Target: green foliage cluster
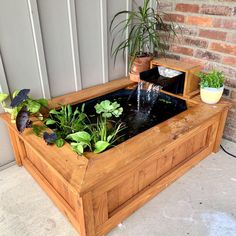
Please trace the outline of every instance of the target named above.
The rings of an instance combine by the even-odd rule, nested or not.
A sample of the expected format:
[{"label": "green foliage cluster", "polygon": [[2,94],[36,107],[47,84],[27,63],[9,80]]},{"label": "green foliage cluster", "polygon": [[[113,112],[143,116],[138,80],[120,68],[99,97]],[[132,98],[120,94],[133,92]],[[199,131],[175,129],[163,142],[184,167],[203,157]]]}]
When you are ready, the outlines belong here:
[{"label": "green foliage cluster", "polygon": [[205,87],[212,88],[221,88],[224,84],[224,76],[223,72],[217,71],[218,70],[213,70],[208,73],[202,72],[200,72],[197,74],[200,78],[200,84],[201,88],[207,88]]},{"label": "green foliage cluster", "polygon": [[71,105],[62,106],[60,111],[54,109],[49,112],[50,114],[49,118],[45,120],[45,125],[53,126],[53,130],[57,136],[70,142],[73,150],[79,154],[82,154],[86,149],[90,151],[94,151],[95,153],[99,153],[103,151],[116,142],[120,138],[118,135],[120,131],[124,129],[124,125],[119,122],[115,122],[110,119],[114,117],[119,118],[123,111],[123,108],[116,102],[112,102],[108,100],[105,100],[100,103],[96,104],[94,108],[95,108],[97,115],[97,122],[92,124],[89,118],[84,111],[84,104],[82,107],[80,112],[77,107],[73,113]]},{"label": "green foliage cluster", "polygon": [[[167,43],[170,36],[176,36],[174,24],[170,20],[167,25],[163,20],[165,13],[161,12],[157,12],[153,7],[150,7],[151,0],[144,0],[142,6],[138,6],[134,10],[130,11],[124,10],[117,13],[113,18],[110,24],[110,31],[113,36],[111,47],[111,51],[116,61],[117,56],[120,51],[125,54],[127,48],[130,58],[130,66],[131,66],[136,56],[140,56],[149,55],[153,52],[158,51],[165,55],[165,51],[168,47]],[[159,31],[165,32],[166,38],[160,35]],[[127,31],[129,32],[128,37],[126,35]],[[121,39],[125,39],[121,41]]]},{"label": "green foliage cluster", "polygon": [[[36,117],[40,119],[43,119],[43,115],[40,112],[40,111],[42,107],[46,107],[48,106],[48,102],[46,99],[42,98],[36,100],[29,97],[27,97],[15,107],[10,107],[12,108],[7,107],[4,101],[8,98],[9,98],[9,95],[4,93],[0,93],[0,103],[4,110],[10,114],[11,114],[11,119],[14,121],[16,119],[17,115],[24,105],[27,109],[30,114],[30,115],[34,115]],[[18,90],[16,90],[12,95],[12,99],[13,99],[17,96],[20,91]]]},{"label": "green foliage cluster", "polygon": [[[73,150],[79,154],[83,154],[84,150],[94,151],[95,153],[99,153],[105,150],[116,142],[121,137],[117,135],[124,129],[124,123],[112,121],[112,118],[117,118],[121,116],[123,109],[119,103],[106,100],[95,105],[95,109],[97,117],[97,123],[92,123],[84,111],[84,104],[79,111],[78,107],[73,111],[71,105],[63,105],[59,110],[54,109],[50,110],[47,119],[40,113],[41,107],[48,107],[48,101],[44,99],[35,100],[27,96],[29,90],[21,90],[24,96],[19,95],[16,102],[17,105],[11,108],[7,108],[4,102],[8,97],[8,94],[0,93],[0,103],[6,112],[10,113],[13,120],[17,119],[20,123],[19,124],[23,129],[18,131],[23,132],[24,128],[32,128],[33,132],[38,136],[43,137],[47,144],[56,144],[58,148],[63,146],[66,140],[70,142]],[[44,121],[43,125],[34,124],[38,119]],[[44,132],[47,127],[50,127],[53,131],[53,133]],[[13,100],[20,91],[15,91],[12,96]],[[33,121],[29,119],[31,116],[37,119]],[[27,114],[27,120],[23,119]],[[20,117],[20,113],[25,114]]]},{"label": "green foliage cluster", "polygon": [[73,112],[71,105],[64,105],[66,106],[62,106],[60,110],[52,109],[49,113],[49,118],[46,119],[45,122],[46,125],[52,125],[55,127],[54,129],[59,137],[63,138],[64,139],[70,134],[75,132],[79,130],[83,130],[86,125],[85,123],[86,119],[88,119],[87,115],[84,112],[84,106],[82,106],[81,112],[77,107]]}]

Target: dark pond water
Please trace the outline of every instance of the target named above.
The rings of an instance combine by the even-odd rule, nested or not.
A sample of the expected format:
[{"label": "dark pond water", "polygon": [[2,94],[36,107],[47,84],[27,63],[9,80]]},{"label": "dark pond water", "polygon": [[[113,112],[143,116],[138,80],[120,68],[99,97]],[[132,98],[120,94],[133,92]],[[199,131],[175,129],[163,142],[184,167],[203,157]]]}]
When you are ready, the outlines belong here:
[{"label": "dark pond water", "polygon": [[[117,101],[124,108],[122,116],[116,121],[121,121],[125,123],[126,129],[122,131],[124,136],[123,139],[125,140],[134,136],[164,121],[186,110],[187,106],[185,101],[165,94],[158,91],[158,88],[152,88],[148,90],[145,90],[140,86],[133,90],[125,89],[119,90],[97,98],[85,102],[85,112],[88,114],[96,114],[94,106],[98,103],[104,100]],[[79,106],[79,107],[83,104],[78,104],[73,107]]]}]

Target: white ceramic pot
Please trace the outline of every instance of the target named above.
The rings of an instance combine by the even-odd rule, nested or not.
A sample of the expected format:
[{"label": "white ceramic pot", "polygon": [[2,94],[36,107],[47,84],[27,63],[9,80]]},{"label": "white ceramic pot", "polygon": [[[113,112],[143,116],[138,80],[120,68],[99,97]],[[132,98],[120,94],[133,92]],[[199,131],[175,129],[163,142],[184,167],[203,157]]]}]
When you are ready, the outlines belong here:
[{"label": "white ceramic pot", "polygon": [[224,86],[220,87],[222,88],[211,88],[207,87],[203,88],[200,89],[201,100],[206,103],[209,104],[215,104],[219,101],[222,96],[224,90]]}]

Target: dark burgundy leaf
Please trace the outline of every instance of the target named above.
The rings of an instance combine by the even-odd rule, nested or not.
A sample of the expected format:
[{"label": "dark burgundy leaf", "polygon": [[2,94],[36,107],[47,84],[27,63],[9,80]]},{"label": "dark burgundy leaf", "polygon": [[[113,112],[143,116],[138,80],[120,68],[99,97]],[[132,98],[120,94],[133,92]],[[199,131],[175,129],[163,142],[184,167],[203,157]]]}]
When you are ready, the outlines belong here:
[{"label": "dark burgundy leaf", "polygon": [[57,137],[56,133],[52,133],[50,134],[46,132],[44,132],[43,137],[46,143],[48,144],[52,144],[56,141]]},{"label": "dark burgundy leaf", "polygon": [[16,124],[17,130],[21,133],[23,132],[26,127],[30,124],[29,116],[29,112],[27,111],[27,107],[25,106],[24,105],[18,113],[16,119]]},{"label": "dark burgundy leaf", "polygon": [[27,94],[28,95],[30,91],[30,89],[23,89],[21,90],[20,90],[18,94],[14,97],[10,105],[13,107],[15,107],[22,103],[22,102],[28,98]]}]

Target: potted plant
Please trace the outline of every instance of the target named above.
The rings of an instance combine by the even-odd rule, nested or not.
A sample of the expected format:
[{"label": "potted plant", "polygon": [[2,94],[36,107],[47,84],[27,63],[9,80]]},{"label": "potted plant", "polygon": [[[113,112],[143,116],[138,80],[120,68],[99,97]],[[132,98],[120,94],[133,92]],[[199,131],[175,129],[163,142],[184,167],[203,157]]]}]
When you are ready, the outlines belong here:
[{"label": "potted plant", "polygon": [[209,104],[216,104],[220,99],[223,93],[224,87],[224,76],[222,72],[215,70],[213,70],[208,73],[200,72],[199,71],[198,75],[200,78],[200,90],[201,100],[206,103]]},{"label": "potted plant", "polygon": [[[111,53],[114,57],[114,63],[115,63],[117,56],[120,51],[122,51],[124,56],[128,48],[129,60],[130,79],[137,82],[140,80],[139,77],[140,72],[150,69],[150,62],[155,52],[159,52],[160,54],[165,55],[165,51],[168,47],[167,43],[168,39],[171,35],[176,36],[173,23],[169,22],[168,24],[164,23],[163,18],[166,14],[162,12],[157,12],[157,10],[150,6],[150,0],[143,0],[143,6],[139,6],[136,10],[128,11],[124,10],[117,13],[113,18],[110,24],[110,31],[113,37],[111,48]],[[162,36],[164,32],[165,37]],[[129,32],[127,37],[126,33]]]}]

